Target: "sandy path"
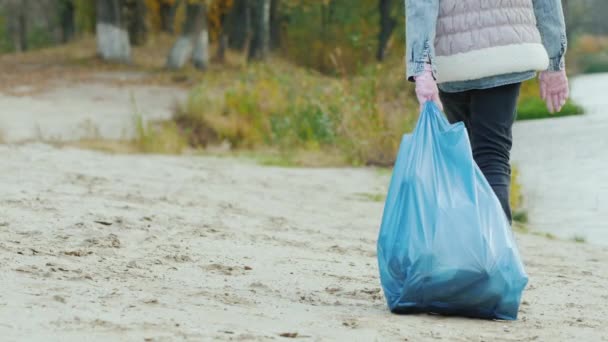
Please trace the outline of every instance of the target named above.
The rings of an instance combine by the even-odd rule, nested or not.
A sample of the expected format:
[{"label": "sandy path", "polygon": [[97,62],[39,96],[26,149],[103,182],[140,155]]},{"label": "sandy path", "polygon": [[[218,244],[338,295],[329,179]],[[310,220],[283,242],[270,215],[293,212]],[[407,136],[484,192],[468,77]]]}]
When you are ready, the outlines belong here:
[{"label": "sandy path", "polygon": [[564,238],[583,237],[594,243],[608,246],[608,162],[607,153],[608,149],[608,98],[605,94],[608,86],[608,74],[578,76],[572,83],[572,97],[585,108],[587,113],[581,116],[522,122],[517,123],[514,130],[514,145],[513,158],[520,170],[526,205],[530,212],[531,225],[537,230],[545,231]]},{"label": "sandy path", "polygon": [[388,313],[379,287],[374,246],[383,203],[368,201],[362,194],[384,193],[388,178],[370,169],[286,169],[262,167],[240,160],[191,157],[116,156],[69,149],[59,150],[41,144],[16,147],[0,146],[0,263],[3,289],[0,293],[0,335],[3,341],[115,341],[120,340],[139,341],[283,339],[280,333],[296,333],[305,340],[512,341],[608,341],[608,292],[604,289],[608,278],[608,248],[549,240],[529,235],[519,236],[531,280],[525,295],[520,320],[510,323],[427,316],[396,316]]},{"label": "sandy path", "polygon": [[186,99],[187,91],[169,87],[146,85],[128,85],[118,86],[108,85],[106,79],[115,79],[122,74],[98,74],[98,79],[84,83],[73,83],[57,82],[34,95],[28,94],[29,86],[17,87],[15,91],[23,90],[23,97],[0,92],[0,140],[8,142],[39,141],[73,141],[83,139],[128,139],[134,136],[135,119],[138,114],[145,120],[164,119],[170,117],[174,103]]}]

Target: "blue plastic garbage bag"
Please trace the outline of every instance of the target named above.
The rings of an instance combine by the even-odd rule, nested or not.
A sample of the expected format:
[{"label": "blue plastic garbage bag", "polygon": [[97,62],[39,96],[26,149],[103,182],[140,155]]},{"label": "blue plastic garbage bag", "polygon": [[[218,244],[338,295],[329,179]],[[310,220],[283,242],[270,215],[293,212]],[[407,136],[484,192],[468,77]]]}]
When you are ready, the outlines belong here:
[{"label": "blue plastic garbage bag", "polygon": [[522,292],[528,281],[509,222],[495,194],[473,159],[467,131],[462,123],[450,124],[434,103],[426,102],[413,134],[403,137],[386,200],[377,247],[381,283],[390,310],[395,313],[415,313],[423,312],[491,319],[516,320]]}]

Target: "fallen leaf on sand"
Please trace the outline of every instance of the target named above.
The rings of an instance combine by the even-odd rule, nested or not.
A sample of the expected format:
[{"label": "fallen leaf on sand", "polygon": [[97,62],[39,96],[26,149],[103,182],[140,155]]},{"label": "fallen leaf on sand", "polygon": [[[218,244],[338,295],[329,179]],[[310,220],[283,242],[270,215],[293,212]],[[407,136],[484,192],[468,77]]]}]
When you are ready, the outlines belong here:
[{"label": "fallen leaf on sand", "polygon": [[80,257],[92,254],[94,252],[90,251],[86,251],[79,250],[75,251],[65,251],[64,254],[68,256],[73,256]]},{"label": "fallen leaf on sand", "polygon": [[281,337],[292,338],[296,338],[298,335],[298,333],[296,332],[294,333],[281,333],[280,335]]},{"label": "fallen leaf on sand", "polygon": [[65,298],[62,297],[58,295],[55,295],[54,297],[53,295],[53,299],[58,302],[65,304],[66,302]]},{"label": "fallen leaf on sand", "polygon": [[121,248],[121,243],[117,236],[114,234],[110,234],[106,237],[98,238],[89,238],[84,241],[92,246],[101,247]]},{"label": "fallen leaf on sand", "polygon": [[97,220],[93,222],[103,225],[108,226],[112,225],[112,223],[111,222],[103,221],[101,221]]},{"label": "fallen leaf on sand", "polygon": [[326,290],[325,291],[330,294],[334,294],[341,291],[342,289],[338,287],[328,287],[324,289]]}]

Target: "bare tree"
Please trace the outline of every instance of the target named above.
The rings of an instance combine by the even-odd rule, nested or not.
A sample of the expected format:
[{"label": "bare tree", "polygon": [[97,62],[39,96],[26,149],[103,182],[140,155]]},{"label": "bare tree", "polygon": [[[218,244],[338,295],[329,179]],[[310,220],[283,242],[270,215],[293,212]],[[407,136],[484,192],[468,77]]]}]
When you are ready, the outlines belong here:
[{"label": "bare tree", "polygon": [[229,30],[228,34],[230,47],[234,49],[248,51],[249,41],[251,38],[251,7],[249,4],[249,0],[235,0],[231,11],[227,19],[228,23],[227,28]]},{"label": "bare tree", "polygon": [[61,29],[61,42],[66,43],[73,39],[76,31],[75,14],[75,6],[73,0],[61,0],[58,2],[59,8],[59,17]]},{"label": "bare tree", "polygon": [[251,3],[252,33],[252,39],[249,48],[248,57],[249,59],[262,60],[266,58],[269,50],[270,32],[270,16],[271,0],[252,0]]},{"label": "bare tree", "polygon": [[28,50],[27,32],[28,24],[27,26],[28,0],[8,0],[5,4],[7,13],[11,13],[7,18],[7,29],[15,52],[22,52]]},{"label": "bare tree", "polygon": [[193,62],[196,68],[201,70],[205,70],[209,63],[209,35],[207,19],[207,13],[206,6],[202,5],[203,7],[202,12],[199,19],[199,23],[194,38],[194,43]]},{"label": "bare tree", "polygon": [[221,21],[221,26],[218,41],[218,48],[216,53],[216,57],[215,57],[218,62],[223,63],[225,60],[225,56],[226,50],[228,47],[229,38],[226,26],[227,24],[226,16],[222,16]]},{"label": "bare tree", "polygon": [[172,3],[165,1],[161,1],[160,6],[160,23],[162,31],[168,33],[174,33],[174,21],[177,10],[181,3],[181,0],[177,0]]},{"label": "bare tree", "polygon": [[131,44],[136,45],[136,46],[146,44],[148,29],[146,21],[147,11],[145,0],[125,0],[125,8],[128,33]]},{"label": "bare tree", "polygon": [[391,11],[393,0],[379,0],[380,24],[380,30],[378,38],[378,48],[377,52],[376,57],[378,61],[382,61],[385,59],[387,50],[388,43],[397,23],[397,22],[391,15]]},{"label": "bare tree", "polygon": [[128,32],[127,33],[126,24],[122,11],[122,0],[97,0],[97,23],[96,27],[97,37],[97,45],[98,53],[104,60],[117,62],[128,63],[131,59],[131,51]]},{"label": "bare tree", "polygon": [[208,50],[209,36],[206,17],[206,7],[204,3],[196,2],[188,2],[186,10],[186,19],[180,36],[174,44],[169,54],[167,61],[167,68],[172,69],[178,69],[184,66],[187,61],[192,58],[196,67],[202,69],[207,67],[209,58]]},{"label": "bare tree", "polygon": [[279,48],[281,44],[281,26],[283,19],[280,15],[279,10],[280,4],[280,0],[271,0],[270,13],[270,48],[273,49]]}]

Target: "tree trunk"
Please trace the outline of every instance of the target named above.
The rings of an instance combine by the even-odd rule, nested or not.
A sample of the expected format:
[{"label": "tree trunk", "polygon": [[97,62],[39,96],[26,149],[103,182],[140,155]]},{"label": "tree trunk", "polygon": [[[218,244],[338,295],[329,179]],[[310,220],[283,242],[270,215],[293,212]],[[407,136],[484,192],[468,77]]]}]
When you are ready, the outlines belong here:
[{"label": "tree trunk", "polygon": [[172,6],[171,4],[165,2],[161,2],[160,5],[159,11],[160,21],[160,28],[162,32],[171,33],[172,33],[172,25],[169,24],[170,19],[169,18],[170,11]]},{"label": "tree trunk", "polygon": [[397,23],[395,19],[391,17],[391,9],[393,1],[391,0],[379,0],[380,22],[380,32],[378,38],[378,48],[376,57],[378,61],[383,61],[386,56],[388,42]]},{"label": "tree trunk", "polygon": [[251,43],[249,47],[248,60],[262,60],[267,57],[269,48],[270,28],[270,0],[253,0],[251,4],[252,32],[252,36]]},{"label": "tree trunk", "polygon": [[563,0],[562,5],[564,14],[564,18],[566,26],[566,34],[568,39],[573,39],[572,34],[576,31],[578,27],[581,23],[580,19],[571,14],[571,3],[567,0]]},{"label": "tree trunk", "polygon": [[200,3],[192,3],[188,2],[186,10],[186,19],[184,23],[182,33],[173,46],[169,54],[166,67],[173,70],[179,69],[184,66],[187,61],[192,57],[193,54],[195,39],[198,46],[200,62],[202,62],[204,53],[207,53],[207,48],[203,47],[208,43],[208,35],[206,39],[207,41],[205,44],[205,38],[201,34],[201,23],[202,15],[204,12],[204,6]]},{"label": "tree trunk", "polygon": [[279,48],[281,44],[281,29],[282,19],[280,16],[279,10],[280,0],[271,0],[270,11],[270,48],[275,49]]},{"label": "tree trunk", "polygon": [[221,24],[220,31],[218,41],[218,47],[215,59],[220,63],[225,62],[225,53],[228,46],[229,35],[227,27],[228,23],[228,15],[223,14],[220,20],[220,26]]},{"label": "tree trunk", "polygon": [[203,3],[201,6],[202,8],[201,13],[199,16],[198,24],[196,30],[195,36],[193,58],[193,62],[196,68],[200,70],[204,70],[208,67],[209,61],[209,33],[207,19],[207,12],[206,7]]},{"label": "tree trunk", "polygon": [[160,9],[161,31],[172,34],[174,33],[174,21],[177,10],[181,2],[180,0],[176,0],[173,4],[165,2],[166,1],[161,2]]},{"label": "tree trunk", "polygon": [[326,32],[327,31],[328,23],[328,4],[324,3],[321,3],[320,6],[320,12],[321,28],[322,32]]},{"label": "tree trunk", "polygon": [[116,62],[127,63],[131,61],[131,52],[128,33],[126,29],[122,11],[122,4],[120,0],[97,0],[97,45],[98,53],[103,60]]},{"label": "tree trunk", "polygon": [[75,8],[73,0],[62,0],[60,3],[60,10],[61,34],[61,42],[66,43],[72,40],[75,34],[76,27],[75,20]]},{"label": "tree trunk", "polygon": [[127,0],[126,3],[127,20],[128,24],[127,24],[129,35],[130,41],[133,45],[137,45],[137,46],[145,44],[147,37],[147,33],[148,31],[146,21],[146,6],[144,0]]},{"label": "tree trunk", "polygon": [[7,24],[8,34],[12,43],[15,52],[22,52],[27,50],[27,10],[28,0],[14,0],[5,2],[6,12],[12,14],[7,17]]},{"label": "tree trunk", "polygon": [[222,33],[219,37],[217,55],[216,53],[216,58],[217,62],[222,63],[226,62],[225,61],[225,56],[227,48],[229,43],[228,39],[228,35],[224,33]]},{"label": "tree trunk", "polygon": [[225,28],[228,28],[228,39],[230,47],[234,49],[246,51],[251,35],[251,14],[249,2],[250,0],[235,0],[231,11],[228,17],[228,23]]},{"label": "tree trunk", "polygon": [[22,51],[27,51],[28,47],[27,34],[27,19],[26,12],[24,9],[18,16],[18,24],[17,37],[16,35],[17,49],[15,50]]}]

